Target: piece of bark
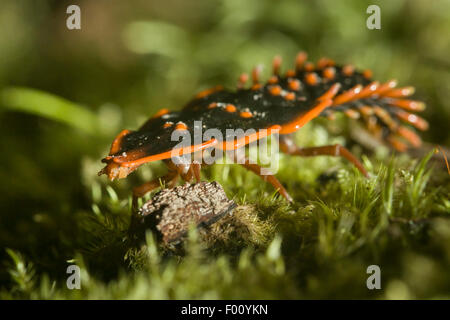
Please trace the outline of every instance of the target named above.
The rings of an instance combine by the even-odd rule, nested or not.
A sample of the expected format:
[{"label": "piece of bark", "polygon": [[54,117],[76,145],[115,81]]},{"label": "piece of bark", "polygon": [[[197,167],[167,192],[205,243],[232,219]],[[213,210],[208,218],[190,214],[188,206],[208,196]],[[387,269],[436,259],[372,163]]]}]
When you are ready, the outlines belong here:
[{"label": "piece of bark", "polygon": [[232,211],[236,206],[235,202],[228,199],[221,185],[216,182],[202,182],[195,184],[187,184],[170,189],[165,189],[154,195],[152,199],[145,203],[140,209],[138,213],[143,222],[146,226],[156,226],[156,229],[161,233],[163,241],[167,244],[179,242],[187,232],[190,224],[192,223],[200,228],[210,225]]}]

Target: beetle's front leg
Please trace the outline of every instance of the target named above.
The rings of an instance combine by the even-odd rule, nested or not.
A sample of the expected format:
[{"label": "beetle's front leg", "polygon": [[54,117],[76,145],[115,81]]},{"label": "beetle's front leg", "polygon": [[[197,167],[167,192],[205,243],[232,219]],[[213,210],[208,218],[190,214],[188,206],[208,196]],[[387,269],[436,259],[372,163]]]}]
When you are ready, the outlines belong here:
[{"label": "beetle's front leg", "polygon": [[309,156],[317,156],[322,155],[335,156],[339,156],[344,158],[351,162],[364,176],[368,177],[368,173],[360,162],[349,150],[342,146],[338,144],[325,146],[315,147],[301,148],[296,145],[293,140],[291,136],[285,135],[280,135],[280,148],[282,152],[291,155],[296,155],[308,157]]}]

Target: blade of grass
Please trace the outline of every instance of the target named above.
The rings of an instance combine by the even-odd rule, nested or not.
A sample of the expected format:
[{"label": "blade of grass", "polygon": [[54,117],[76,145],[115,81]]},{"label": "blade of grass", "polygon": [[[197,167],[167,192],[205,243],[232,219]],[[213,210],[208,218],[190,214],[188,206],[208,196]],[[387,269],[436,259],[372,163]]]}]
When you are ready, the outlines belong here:
[{"label": "blade of grass", "polygon": [[39,90],[22,87],[7,87],[0,90],[0,109],[6,109],[24,112],[40,116],[45,118],[64,123],[91,134],[96,133],[97,123],[97,119],[96,115],[87,109],[77,104],[60,97]]}]

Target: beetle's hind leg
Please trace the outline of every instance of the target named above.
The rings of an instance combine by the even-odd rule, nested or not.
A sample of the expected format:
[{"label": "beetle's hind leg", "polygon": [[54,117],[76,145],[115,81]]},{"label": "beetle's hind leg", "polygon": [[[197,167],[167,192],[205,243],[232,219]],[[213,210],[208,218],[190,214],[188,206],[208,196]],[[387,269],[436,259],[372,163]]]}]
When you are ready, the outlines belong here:
[{"label": "beetle's hind leg", "polygon": [[280,182],[275,176],[275,175],[271,173],[266,171],[266,174],[262,174],[263,168],[257,164],[251,163],[247,157],[242,153],[239,157],[237,150],[234,154],[232,153],[229,154],[231,159],[233,159],[234,162],[239,164],[251,171],[257,175],[265,181],[270,183],[284,198],[290,202],[294,202],[292,198],[284,187]]},{"label": "beetle's hind leg", "polygon": [[296,145],[293,140],[291,136],[284,135],[280,135],[280,148],[282,152],[291,155],[296,155],[308,157],[309,156],[317,156],[321,155],[336,156],[342,157],[349,161],[366,177],[368,177],[368,173],[360,162],[349,150],[342,146],[338,144],[325,146],[315,147],[301,148]]}]

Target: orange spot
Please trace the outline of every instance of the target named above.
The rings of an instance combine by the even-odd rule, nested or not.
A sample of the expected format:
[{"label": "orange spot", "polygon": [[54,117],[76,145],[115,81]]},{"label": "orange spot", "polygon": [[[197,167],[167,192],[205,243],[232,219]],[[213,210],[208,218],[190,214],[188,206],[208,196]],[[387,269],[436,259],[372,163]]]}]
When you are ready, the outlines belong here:
[{"label": "orange spot", "polygon": [[165,108],[160,110],[151,117],[153,118],[158,118],[170,112],[169,111],[169,110]]},{"label": "orange spot", "polygon": [[383,109],[379,106],[374,106],[374,111],[377,116],[388,126],[390,130],[395,131],[397,128],[398,124],[395,122],[387,111]]},{"label": "orange spot", "polygon": [[114,157],[113,160],[116,163],[120,164],[121,167],[136,167],[145,163],[155,161],[167,159],[171,158],[173,156],[180,156],[186,154],[188,154],[209,148],[217,145],[218,141],[216,139],[212,139],[208,141],[198,145],[191,146],[174,149],[169,151],[154,155],[143,157],[143,153],[139,151],[133,152],[129,152],[127,156],[123,156]]},{"label": "orange spot", "polygon": [[351,76],[354,72],[354,66],[352,65],[345,65],[342,69],[342,73],[346,76]]},{"label": "orange spot", "polygon": [[403,152],[407,150],[408,148],[406,144],[391,136],[390,135],[387,139],[387,141],[391,144],[393,148],[400,152]]},{"label": "orange spot", "polygon": [[334,67],[328,67],[323,70],[323,76],[327,79],[329,80],[334,79],[336,71]]},{"label": "orange spot", "polygon": [[404,121],[409,123],[418,129],[423,131],[428,129],[429,125],[427,121],[420,117],[414,114],[406,112],[402,110],[398,110],[396,114],[398,118]]},{"label": "orange spot", "polygon": [[258,90],[263,86],[261,84],[257,83],[253,85],[252,85],[251,89],[254,90]]},{"label": "orange spot", "polygon": [[408,96],[412,95],[415,91],[415,88],[410,86],[410,87],[399,88],[397,89],[392,89],[384,93],[383,94],[384,97],[399,98]]},{"label": "orange spot", "polygon": [[274,75],[278,75],[279,73],[280,67],[282,62],[282,58],[279,56],[275,56],[273,62],[273,73]]},{"label": "orange spot", "polygon": [[124,136],[128,135],[131,131],[124,129],[126,130],[122,130],[116,137],[112,143],[109,155],[112,155],[120,151],[121,147],[121,143]]},{"label": "orange spot", "polygon": [[249,118],[253,117],[252,113],[247,111],[244,111],[240,113],[240,117],[245,118]]},{"label": "orange spot", "polygon": [[374,111],[373,113],[373,108],[369,106],[360,106],[359,109],[362,114],[366,116],[370,116],[373,115]]},{"label": "orange spot", "polygon": [[260,66],[255,67],[252,71],[252,79],[254,84],[257,84],[259,82],[259,78],[261,71],[262,67]]},{"label": "orange spot", "polygon": [[289,92],[284,96],[284,100],[285,99],[290,101],[295,100],[295,93],[291,92]]},{"label": "orange spot", "polygon": [[421,144],[421,140],[419,136],[411,130],[408,129],[408,128],[401,126],[400,126],[397,131],[397,133],[407,140],[415,147],[419,147]]},{"label": "orange spot", "polygon": [[274,84],[278,83],[278,78],[277,76],[273,76],[269,78],[268,83],[270,84]]},{"label": "orange spot", "polygon": [[212,102],[214,103],[210,103],[208,106],[208,109],[212,109],[217,107],[217,103],[216,102]]},{"label": "orange spot", "polygon": [[163,128],[168,128],[172,126],[173,124],[173,122],[166,122],[163,126]]},{"label": "orange spot", "polygon": [[373,93],[375,94],[382,95],[386,92],[391,90],[392,88],[396,87],[397,83],[398,82],[394,79],[393,79],[379,86],[377,90]]},{"label": "orange spot", "polygon": [[287,71],[285,75],[287,77],[294,77],[295,75],[296,74],[294,70],[291,69],[287,70]]},{"label": "orange spot", "polygon": [[242,73],[239,78],[238,81],[238,86],[237,84],[238,89],[242,89],[245,85],[248,80],[248,74],[244,73]]},{"label": "orange spot", "polygon": [[334,99],[334,101],[333,105],[337,105],[345,103],[350,101],[353,100],[356,95],[361,91],[362,87],[363,86],[359,84],[341,94]]},{"label": "orange spot", "polygon": [[299,52],[296,57],[296,63],[295,61],[296,69],[300,69],[303,65],[307,59],[307,54],[304,52]]},{"label": "orange spot", "polygon": [[379,82],[375,81],[369,84],[360,91],[354,98],[355,99],[360,99],[368,97],[374,94],[378,88],[379,86]]},{"label": "orange spot", "polygon": [[188,129],[186,125],[187,124],[185,124],[182,122],[178,122],[175,127],[175,130],[186,130]]},{"label": "orange spot", "polygon": [[341,87],[340,83],[335,83],[321,96],[318,98],[316,99],[319,101],[332,99],[338,92]]},{"label": "orange spot", "polygon": [[423,102],[411,100],[403,99],[392,99],[390,102],[391,105],[397,106],[401,108],[405,109],[409,111],[422,111],[425,109],[425,105]]},{"label": "orange spot", "polygon": [[288,79],[288,86],[291,90],[295,90],[296,91],[300,90],[301,85],[299,80],[295,79]]},{"label": "orange spot", "polygon": [[322,69],[330,65],[330,59],[326,58],[327,57],[322,57],[322,59],[321,57],[317,63],[317,67],[320,69]]},{"label": "orange spot", "polygon": [[286,134],[291,133],[296,131],[303,126],[308,122],[321,114],[323,110],[324,110],[332,104],[332,99],[327,99],[329,100],[324,100],[320,101],[317,105],[310,110],[302,114],[296,118],[292,121],[282,126],[282,127],[279,133],[282,134]]},{"label": "orange spot", "polygon": [[305,77],[305,82],[306,80],[307,84],[311,85],[315,85],[317,84],[319,79],[318,78],[317,74],[315,73],[307,73]]},{"label": "orange spot", "polygon": [[223,90],[223,86],[219,85],[212,88],[207,89],[200,92],[194,97],[197,98],[197,99],[205,97],[215,92]]},{"label": "orange spot", "polygon": [[266,129],[262,129],[257,132],[233,141],[227,141],[222,143],[222,145],[219,144],[217,147],[220,149],[227,150],[234,150],[238,148],[242,147],[256,140],[258,140],[267,136],[270,136],[271,134],[279,132],[280,128],[282,127],[278,125],[274,125]]},{"label": "orange spot", "polygon": [[371,79],[373,74],[371,70],[367,69],[368,70],[364,70],[363,73],[363,77],[365,77],[367,79]]},{"label": "orange spot", "polygon": [[282,90],[280,86],[276,85],[277,86],[271,86],[269,89],[270,94],[274,95],[277,96],[275,95],[280,95]]},{"label": "orange spot", "polygon": [[291,101],[295,99],[295,94],[292,92],[288,92],[284,97],[284,99]]},{"label": "orange spot", "polygon": [[309,72],[310,72],[314,70],[314,64],[311,62],[307,62],[306,64],[305,62],[304,69]]},{"label": "orange spot", "polygon": [[345,111],[344,110],[345,115],[352,119],[359,119],[360,117],[360,113],[354,110],[350,109],[349,109]]},{"label": "orange spot", "polygon": [[225,111],[232,113],[232,112],[236,112],[236,107],[234,105],[230,104],[229,104],[225,107]]}]

